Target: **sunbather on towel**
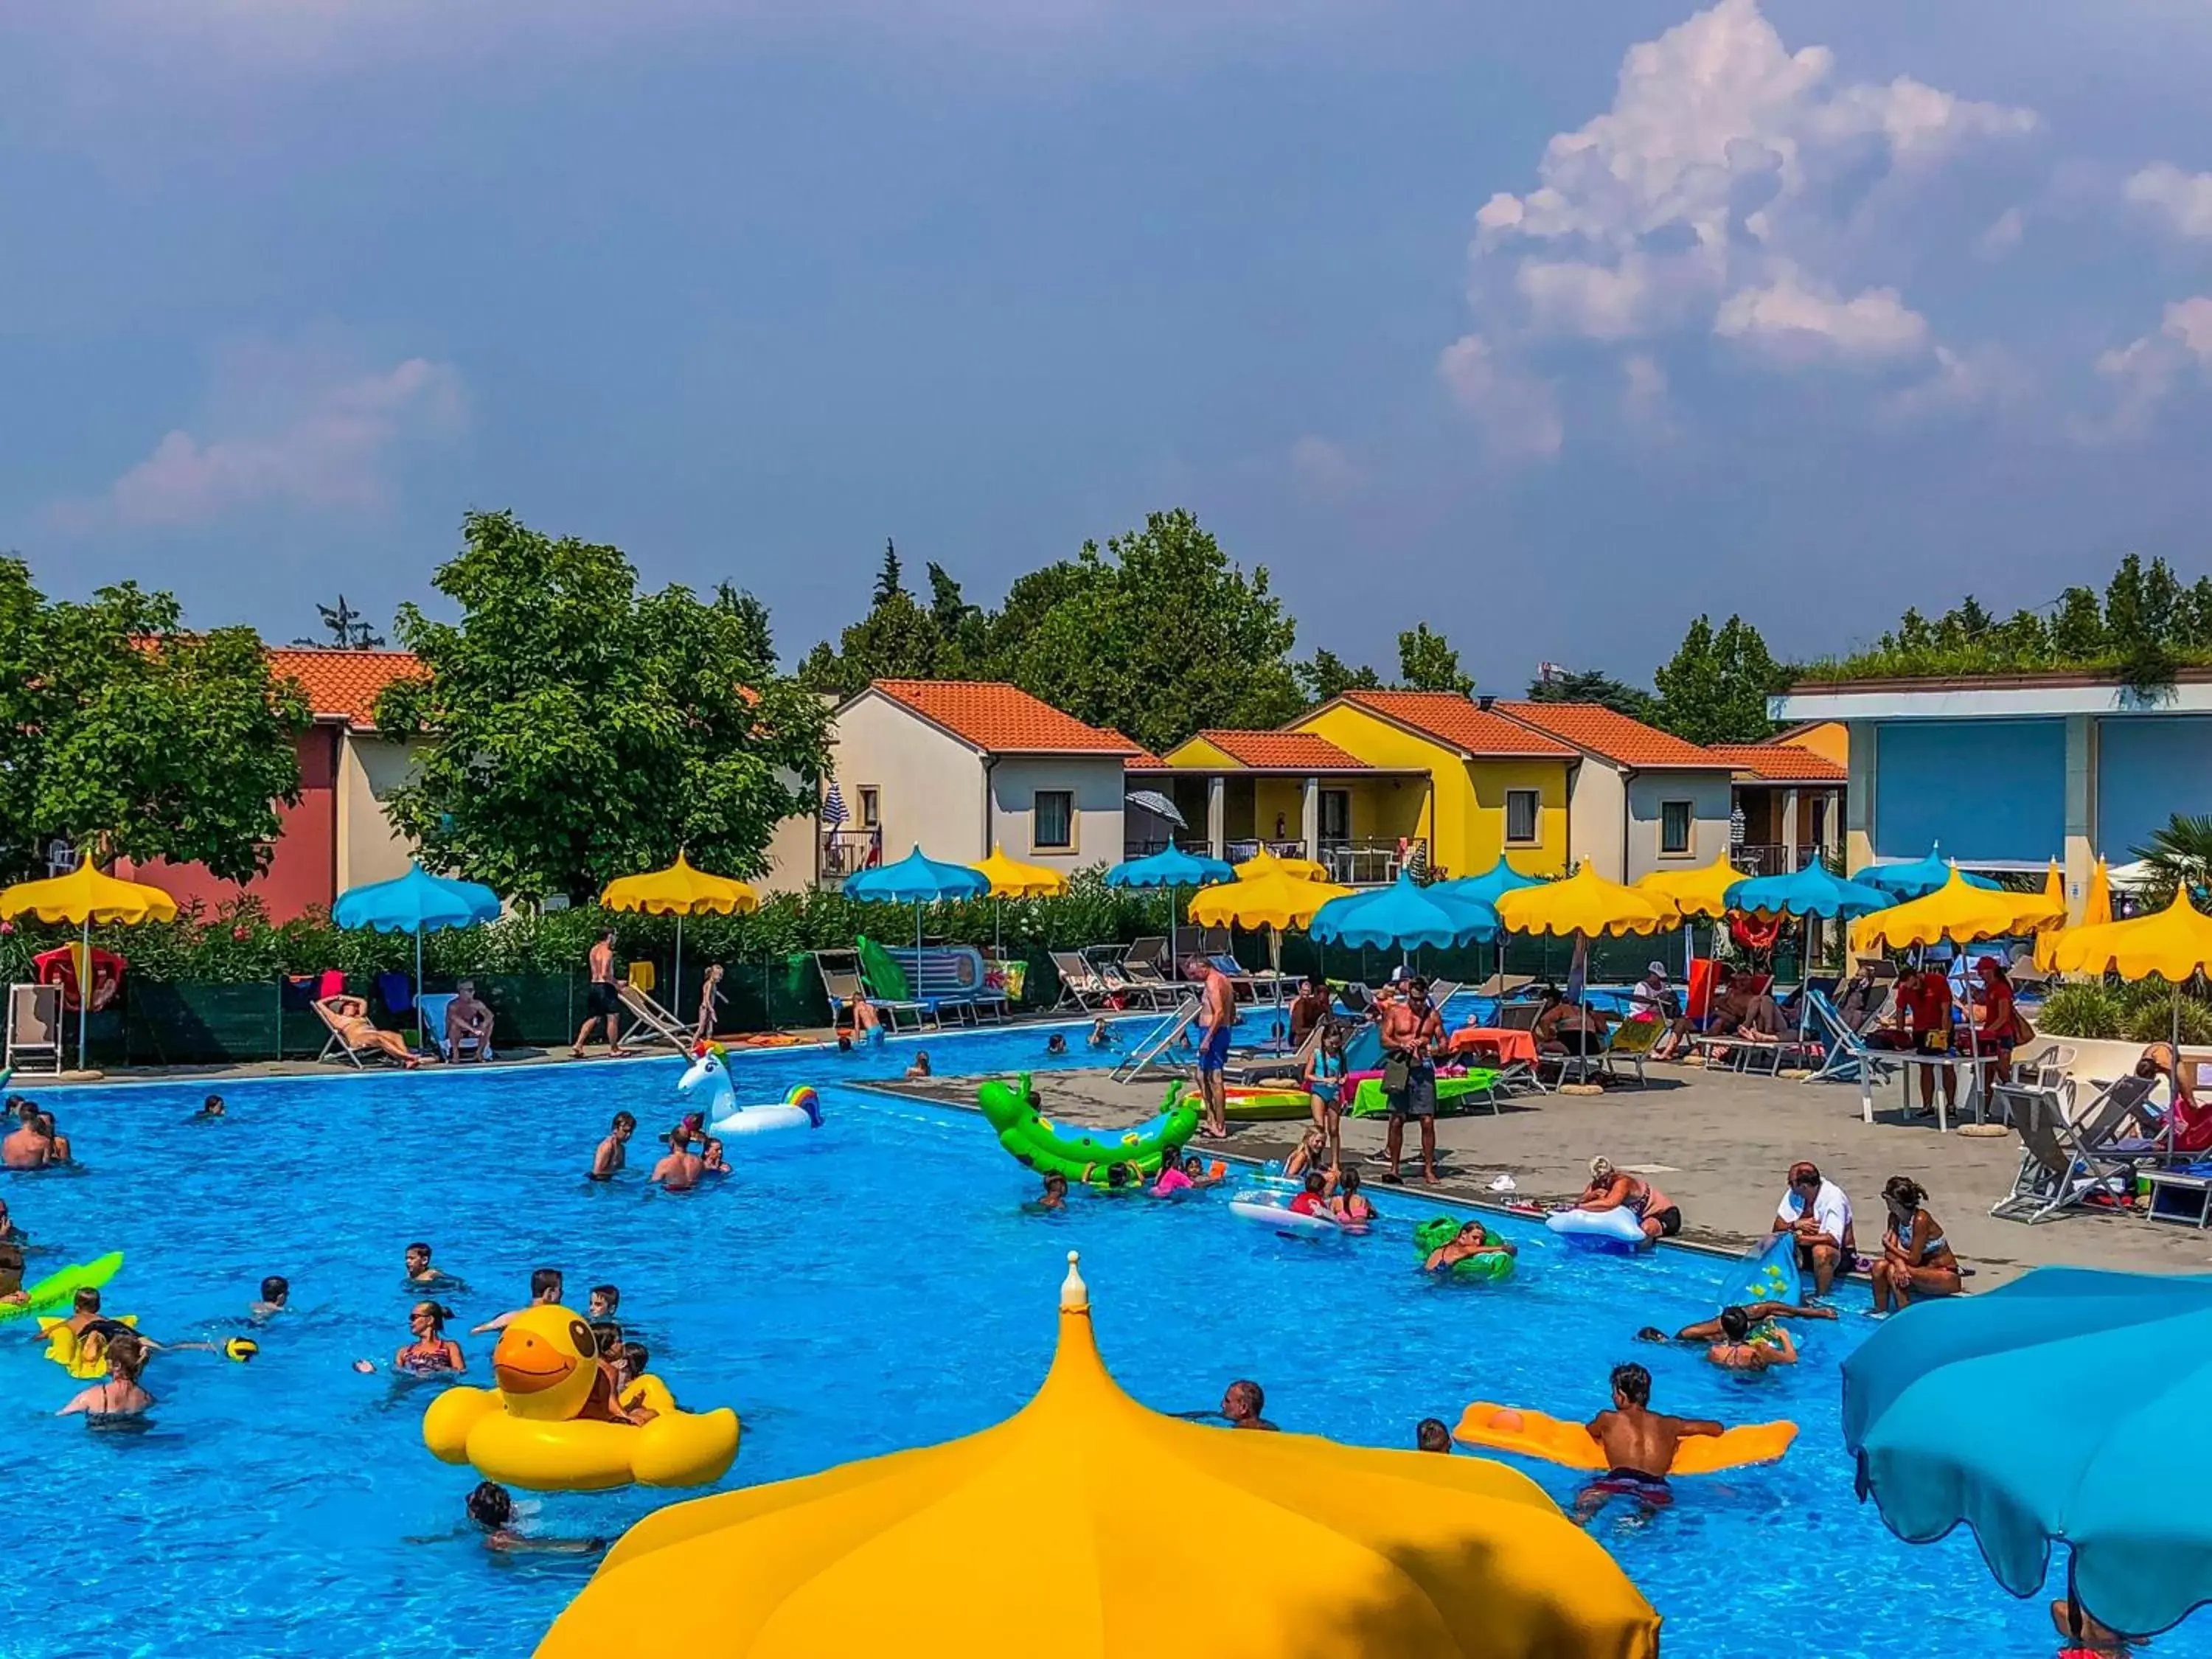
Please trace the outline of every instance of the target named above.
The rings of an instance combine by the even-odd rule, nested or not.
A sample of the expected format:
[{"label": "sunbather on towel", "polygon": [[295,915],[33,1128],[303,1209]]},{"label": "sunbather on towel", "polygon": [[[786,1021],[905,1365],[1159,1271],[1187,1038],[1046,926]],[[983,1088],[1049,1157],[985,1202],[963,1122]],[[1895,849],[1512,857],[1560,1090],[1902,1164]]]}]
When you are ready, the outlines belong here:
[{"label": "sunbather on towel", "polygon": [[358,1050],[366,1048],[381,1051],[410,1070],[420,1065],[420,1058],[412,1053],[399,1033],[380,1030],[369,1021],[366,1000],[356,996],[337,995],[320,1000],[318,1005],[330,1018],[335,1030],[349,1048]]}]

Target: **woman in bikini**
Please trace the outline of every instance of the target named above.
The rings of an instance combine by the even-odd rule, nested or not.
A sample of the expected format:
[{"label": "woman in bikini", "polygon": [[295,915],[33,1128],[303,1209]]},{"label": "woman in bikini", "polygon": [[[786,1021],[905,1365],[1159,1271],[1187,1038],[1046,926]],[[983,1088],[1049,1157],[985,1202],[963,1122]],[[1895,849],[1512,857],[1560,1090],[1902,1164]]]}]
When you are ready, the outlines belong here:
[{"label": "woman in bikini", "polygon": [[84,1414],[94,1427],[111,1422],[141,1419],[155,1400],[140,1386],[139,1378],[147,1358],[147,1346],[127,1330],[108,1340],[106,1353],[108,1376],[100,1382],[82,1391],[60,1409],[57,1415]]},{"label": "woman in bikini", "polygon": [[[397,1351],[392,1362],[394,1370],[419,1376],[438,1374],[457,1374],[465,1370],[465,1358],[458,1343],[444,1336],[445,1322],[453,1316],[451,1310],[434,1301],[422,1301],[411,1307],[409,1322],[413,1339]],[[371,1360],[355,1361],[354,1370],[366,1373],[377,1370]]]},{"label": "woman in bikini", "polygon": [[1914,1297],[1936,1297],[1958,1295],[1963,1287],[1959,1266],[1938,1223],[1924,1207],[1925,1194],[1917,1182],[1899,1175],[1886,1183],[1882,1196],[1890,1218],[1883,1243],[1883,1255],[1871,1268],[1874,1312],[1879,1314],[1907,1305]]}]

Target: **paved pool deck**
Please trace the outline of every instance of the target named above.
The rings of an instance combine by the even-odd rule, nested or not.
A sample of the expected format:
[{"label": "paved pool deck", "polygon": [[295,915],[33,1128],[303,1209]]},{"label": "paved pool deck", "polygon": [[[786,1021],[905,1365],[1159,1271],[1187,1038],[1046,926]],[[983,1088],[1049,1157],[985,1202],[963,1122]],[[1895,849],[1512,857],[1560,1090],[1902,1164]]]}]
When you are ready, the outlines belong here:
[{"label": "paved pool deck", "polygon": [[[1441,1118],[1437,1122],[1440,1185],[1426,1189],[1419,1178],[1417,1127],[1408,1126],[1403,1194],[1376,1182],[1384,1163],[1382,1120],[1346,1121],[1346,1159],[1357,1158],[1370,1192],[1386,1210],[1417,1211],[1424,1190],[1480,1206],[1504,1203],[1490,1183],[1510,1175],[1518,1200],[1568,1201],[1583,1189],[1589,1158],[1598,1154],[1645,1176],[1684,1211],[1686,1244],[1739,1252],[1767,1233],[1791,1162],[1809,1158],[1853,1200],[1863,1253],[1878,1249],[1882,1218],[1879,1191],[1893,1174],[1917,1180],[1977,1289],[1988,1289],[2034,1266],[2063,1264],[2172,1273],[2212,1272],[2212,1231],[2146,1220],[2133,1212],[2075,1213],[2035,1226],[1990,1218],[1988,1210],[2010,1187],[2020,1159],[2017,1138],[1938,1134],[1932,1120],[1906,1119],[1894,1097],[1877,1098],[1875,1123],[1863,1122],[1856,1087],[1653,1066],[1648,1087],[1616,1086],[1598,1096],[1522,1095],[1501,1103],[1501,1112]],[[1109,1124],[1139,1121],[1158,1111],[1167,1080],[1116,1084],[1104,1070],[1041,1074],[1037,1083],[1053,1115],[1073,1122]],[[1285,1156],[1306,1126],[1294,1121],[1232,1126],[1225,1155],[1262,1161]],[[972,1108],[976,1079],[947,1078],[876,1085],[921,1098]]]}]

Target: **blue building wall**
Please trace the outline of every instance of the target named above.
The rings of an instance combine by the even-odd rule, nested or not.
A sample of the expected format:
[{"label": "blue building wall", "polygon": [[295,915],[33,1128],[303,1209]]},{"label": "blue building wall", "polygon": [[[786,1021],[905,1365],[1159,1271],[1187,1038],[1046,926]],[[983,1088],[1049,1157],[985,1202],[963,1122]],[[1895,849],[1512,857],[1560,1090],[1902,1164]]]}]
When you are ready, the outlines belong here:
[{"label": "blue building wall", "polygon": [[2036,865],[2062,853],[2064,836],[2065,721],[2055,719],[1885,721],[1876,728],[1878,788],[1875,793],[1873,837],[1876,855],[1884,860],[1919,858],[1938,843],[1945,855],[1966,861],[2010,861]]}]

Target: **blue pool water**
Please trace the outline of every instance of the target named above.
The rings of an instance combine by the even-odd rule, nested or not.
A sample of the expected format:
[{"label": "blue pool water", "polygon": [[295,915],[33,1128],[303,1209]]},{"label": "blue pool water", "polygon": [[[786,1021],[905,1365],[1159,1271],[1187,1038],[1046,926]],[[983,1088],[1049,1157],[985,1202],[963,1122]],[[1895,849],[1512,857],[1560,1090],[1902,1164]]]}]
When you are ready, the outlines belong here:
[{"label": "blue pool water", "polygon": [[[708,1191],[670,1197],[645,1188],[650,1133],[675,1120],[678,1061],[268,1081],[228,1086],[226,1121],[191,1123],[203,1085],[50,1092],[84,1169],[9,1179],[0,1188],[40,1247],[33,1274],[113,1248],[130,1256],[107,1300],[159,1337],[237,1334],[263,1273],[289,1277],[295,1309],[268,1325],[250,1367],[196,1353],[157,1358],[147,1379],[161,1401],[149,1432],[103,1433],[48,1416],[74,1386],[25,1341],[0,1345],[16,1569],[0,1579],[0,1648],[11,1656],[364,1653],[522,1656],[588,1574],[587,1564],[494,1558],[459,1533],[471,1472],[436,1463],[418,1438],[424,1388],[349,1369],[405,1340],[402,1249],[419,1237],[471,1288],[448,1295],[474,1381],[487,1383],[489,1340],[460,1333],[523,1298],[532,1267],[561,1266],[574,1306],[596,1281],[620,1285],[624,1322],[687,1404],[732,1403],[745,1422],[732,1484],[782,1478],[986,1427],[1028,1400],[1048,1361],[1065,1251],[1081,1249],[1107,1361],[1136,1397],[1165,1411],[1212,1408],[1231,1377],[1260,1378],[1274,1421],[1357,1443],[1408,1446],[1415,1422],[1482,1396],[1576,1415],[1598,1406],[1609,1365],[1632,1357],[1653,1366],[1662,1407],[1740,1420],[1794,1417],[1805,1432],[1781,1467],[1683,1482],[1677,1508],[1642,1529],[1604,1521],[1598,1533],[1663,1615],[1672,1655],[2047,1655],[2056,1647],[2041,1610],[1997,1590],[1965,1537],[1917,1549],[1895,1542],[1854,1498],[1837,1426],[1838,1361],[1870,1328],[1857,1314],[1813,1332],[1796,1371],[1744,1384],[1630,1336],[1711,1312],[1715,1264],[1677,1252],[1638,1261],[1563,1253],[1539,1228],[1516,1226],[1524,1265],[1508,1288],[1436,1286],[1415,1273],[1407,1224],[1431,1212],[1418,1198],[1382,1195],[1391,1226],[1358,1244],[1314,1247],[1231,1219],[1218,1197],[1183,1205],[1085,1198],[1060,1218],[1025,1213],[1033,1179],[1000,1152],[981,1119],[848,1087],[906,1060],[911,1039],[872,1056],[793,1051],[738,1057],[740,1099],[771,1098],[802,1079],[822,1089],[827,1125],[793,1144],[732,1145],[738,1171]],[[612,1534],[670,1498],[630,1492],[540,1499],[530,1524],[556,1534]],[[1048,1064],[1033,1031],[927,1038],[939,1071]],[[580,1176],[612,1111],[641,1116],[631,1175],[605,1188]],[[2158,1652],[2212,1653],[2203,1636],[2184,1632]],[[1531,1470],[1564,1499],[1572,1482],[1540,1466]],[[1235,1559],[1232,1540],[1209,1541],[1197,1558]]]}]

